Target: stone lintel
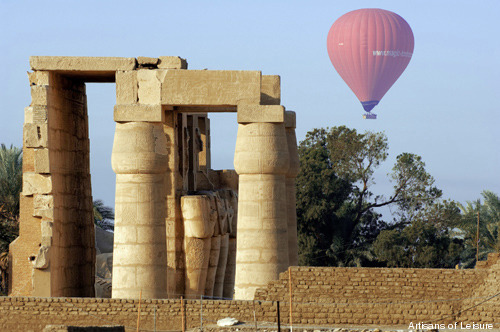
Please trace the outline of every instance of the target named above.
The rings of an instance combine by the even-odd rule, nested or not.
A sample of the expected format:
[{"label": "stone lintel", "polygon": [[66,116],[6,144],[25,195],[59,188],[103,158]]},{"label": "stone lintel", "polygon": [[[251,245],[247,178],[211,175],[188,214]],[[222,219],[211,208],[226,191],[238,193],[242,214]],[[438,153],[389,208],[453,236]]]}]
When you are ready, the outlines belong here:
[{"label": "stone lintel", "polygon": [[237,123],[281,123],[285,121],[285,115],[284,106],[278,105],[239,105],[237,113]]},{"label": "stone lintel", "polygon": [[199,113],[203,114],[208,113],[237,113],[237,106],[215,105],[197,105],[195,106],[167,106],[166,110],[173,110],[184,113]]},{"label": "stone lintel", "polygon": [[130,104],[131,105],[115,105],[114,110],[114,122],[132,122],[136,121],[141,122],[164,122],[165,117],[164,114],[165,113],[161,105]]},{"label": "stone lintel", "polygon": [[161,56],[157,59],[159,60],[157,64],[158,68],[161,69],[188,69],[188,65],[187,60],[177,56]]},{"label": "stone lintel", "polygon": [[242,104],[254,104],[258,105],[260,102],[261,76],[261,71],[229,71],[221,70],[217,71],[207,70],[169,70],[166,74],[162,86],[162,104],[166,105],[187,106],[207,105],[234,106]]},{"label": "stone lintel", "polygon": [[281,105],[281,97],[280,76],[278,75],[262,75],[261,90],[261,98],[260,105]]},{"label": "stone lintel", "polygon": [[32,70],[79,71],[110,71],[114,72],[118,70],[133,70],[136,66],[136,58],[112,57],[91,57],[69,56],[30,56],[30,64]]},{"label": "stone lintel", "polygon": [[136,58],[108,57],[88,57],[66,56],[30,56],[30,65],[32,70],[41,71],[55,71],[66,76],[73,77],[86,82],[115,82],[115,72],[119,70],[126,71],[136,69]]},{"label": "stone lintel", "polygon": [[296,113],[293,111],[285,111],[285,128],[296,128]]}]

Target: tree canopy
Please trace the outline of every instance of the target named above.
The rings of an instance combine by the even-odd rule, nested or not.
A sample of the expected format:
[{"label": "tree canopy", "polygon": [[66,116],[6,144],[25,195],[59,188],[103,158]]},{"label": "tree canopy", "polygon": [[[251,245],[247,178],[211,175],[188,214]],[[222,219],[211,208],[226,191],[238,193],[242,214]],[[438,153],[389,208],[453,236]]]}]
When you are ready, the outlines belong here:
[{"label": "tree canopy", "polygon": [[[450,200],[442,200],[442,191],[434,185],[435,180],[427,171],[422,157],[408,152],[399,154],[388,178],[394,186],[388,198],[373,192],[375,170],[388,158],[388,139],[384,133],[367,132],[361,133],[344,126],[315,129],[307,133],[306,138],[298,145],[301,170],[297,178],[297,209],[299,252],[299,264],[304,265],[344,266],[445,267],[452,267],[465,261],[471,242],[474,226],[470,219],[475,208],[472,203],[465,208]],[[484,239],[482,257],[493,250],[499,251],[498,228],[499,205],[497,196],[490,192],[484,194],[485,204],[481,211],[483,218],[497,222],[485,222],[481,227]],[[391,206],[393,211],[392,220],[383,220],[376,208]]]}]

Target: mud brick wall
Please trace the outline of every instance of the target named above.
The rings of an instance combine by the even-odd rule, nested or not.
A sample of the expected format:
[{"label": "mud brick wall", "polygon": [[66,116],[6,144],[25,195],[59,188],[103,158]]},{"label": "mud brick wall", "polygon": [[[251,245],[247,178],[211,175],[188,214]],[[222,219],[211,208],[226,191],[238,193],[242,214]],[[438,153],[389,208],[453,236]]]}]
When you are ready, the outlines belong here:
[{"label": "mud brick wall", "polygon": [[[489,254],[487,261],[479,262],[484,264],[483,271],[488,271],[488,272],[482,283],[479,284],[474,287],[473,286],[472,297],[477,299],[468,299],[463,301],[462,306],[463,309],[474,308],[470,310],[464,311],[460,316],[461,319],[471,321],[477,320],[478,315],[483,321],[489,321],[493,319],[497,323],[499,323],[500,311],[500,253]],[[476,307],[475,306],[484,301],[488,301],[483,304]]]},{"label": "mud brick wall", "polygon": [[[500,296],[489,299],[500,292],[500,254],[490,255],[488,267],[472,270],[420,269],[327,268],[292,268],[292,303],[293,325],[326,326],[365,325],[391,325],[408,326],[409,322],[440,323],[492,323],[499,329],[500,305]],[[0,301],[0,331],[40,331],[48,324],[59,324],[81,326],[112,325],[123,325],[132,329],[136,327],[139,301],[130,299],[60,298],[2,297]],[[203,317],[203,326],[214,325],[218,319],[230,317],[253,324],[254,316],[260,325],[277,323],[277,299],[280,300],[281,324],[289,324],[288,273],[282,273],[279,281],[271,282],[268,287],[257,291],[255,301],[239,301],[189,300],[183,302],[187,329],[200,327]],[[141,305],[141,329],[153,330],[155,313],[157,330],[181,330],[181,300],[142,300]]]},{"label": "mud brick wall", "polygon": [[[139,300],[76,298],[44,298],[22,297],[0,297],[0,331],[41,331],[47,325],[97,326],[102,325],[122,325],[131,329],[135,330],[137,322]],[[226,301],[198,300],[184,301],[184,308],[186,316],[186,328],[200,327],[200,310],[202,306],[204,326],[215,324],[217,320],[228,317],[234,317],[242,321],[253,322],[253,314],[255,309],[256,319],[261,322],[276,322],[276,302],[256,302],[254,307],[253,301]],[[142,300],[141,305],[141,330],[154,330],[154,319],[156,311],[156,326],[158,330],[181,330],[181,300]]]},{"label": "mud brick wall", "polygon": [[[490,323],[496,323],[495,318],[500,317],[500,295],[486,302],[481,302],[500,292],[500,260],[497,254],[491,254],[486,268],[470,270],[435,269],[411,269],[296,267],[291,268],[292,285],[293,319],[296,323],[311,324],[398,324],[405,325],[411,322],[428,322],[436,320],[440,322],[470,321]],[[255,300],[267,301],[272,300],[289,301],[289,275],[286,271],[280,275],[280,279],[269,283],[268,288],[256,290]],[[288,306],[285,305],[283,315],[288,320]],[[472,311],[467,309],[477,305]]]},{"label": "mud brick wall", "polygon": [[29,74],[32,99],[30,106],[25,109],[23,157],[23,187],[21,197],[20,236],[10,246],[11,257],[14,261],[11,277],[10,294],[16,296],[24,295],[39,296],[93,296],[95,248],[94,243],[93,213],[90,178],[87,106],[84,82],[77,79],[65,77],[49,71],[35,71]]}]

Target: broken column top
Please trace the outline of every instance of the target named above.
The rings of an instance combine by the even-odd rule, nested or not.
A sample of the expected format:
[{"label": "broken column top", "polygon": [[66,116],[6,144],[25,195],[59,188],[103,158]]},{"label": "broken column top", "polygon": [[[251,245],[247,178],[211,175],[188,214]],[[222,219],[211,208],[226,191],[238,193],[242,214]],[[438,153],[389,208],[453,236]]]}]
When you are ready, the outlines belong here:
[{"label": "broken column top", "polygon": [[158,58],[138,57],[139,58],[113,57],[91,57],[69,56],[30,56],[30,65],[32,70],[45,71],[56,71],[67,76],[78,77],[87,82],[115,82],[115,71],[128,71],[144,67],[148,68],[173,69],[187,69],[187,63],[185,59],[175,56],[162,56]]}]

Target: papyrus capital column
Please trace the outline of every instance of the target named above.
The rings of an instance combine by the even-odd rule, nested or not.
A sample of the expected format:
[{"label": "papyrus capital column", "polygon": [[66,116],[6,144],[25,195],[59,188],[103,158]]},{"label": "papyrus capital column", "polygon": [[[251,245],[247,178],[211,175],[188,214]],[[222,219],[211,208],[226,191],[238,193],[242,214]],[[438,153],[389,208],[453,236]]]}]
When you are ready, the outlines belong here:
[{"label": "papyrus capital column", "polygon": [[296,114],[292,111],[285,111],[285,128],[289,157],[289,168],[286,174],[287,222],[288,220],[288,239],[289,261],[290,266],[298,266],[298,251],[297,228],[296,205],[296,194],[295,181],[300,169],[300,165],[298,153],[297,142],[295,131],[296,125]]},{"label": "papyrus capital column", "polygon": [[113,285],[112,298],[136,298],[142,290],[142,298],[163,298],[167,297],[166,284],[167,258],[166,253],[165,210],[165,173],[167,169],[167,142],[161,123],[135,122],[117,123],[112,154],[112,167],[116,174],[116,188],[113,275],[112,279]]},{"label": "papyrus capital column", "polygon": [[279,279],[279,273],[285,271],[288,267],[288,240],[287,233],[288,225],[286,215],[286,188],[285,179],[289,166],[288,150],[284,122],[284,106],[238,106],[238,120],[239,124],[236,145],[234,165],[239,178],[236,270],[235,291],[235,299],[253,299],[256,288],[265,287],[269,281]]}]

